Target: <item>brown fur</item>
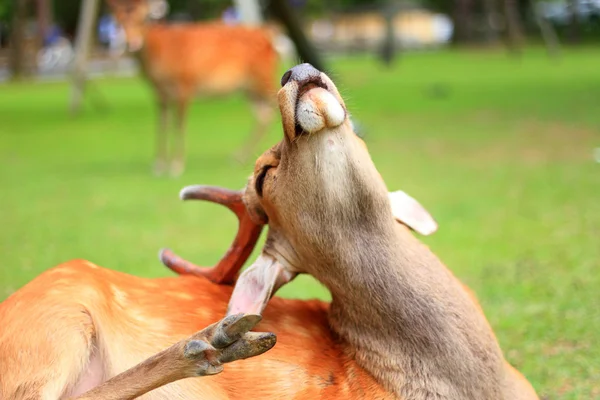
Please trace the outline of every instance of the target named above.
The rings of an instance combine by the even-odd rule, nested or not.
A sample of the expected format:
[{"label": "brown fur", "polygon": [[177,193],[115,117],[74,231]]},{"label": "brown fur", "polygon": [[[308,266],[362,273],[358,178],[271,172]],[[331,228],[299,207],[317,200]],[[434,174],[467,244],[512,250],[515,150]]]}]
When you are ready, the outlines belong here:
[{"label": "brown fur", "polygon": [[[146,279],[102,268],[84,260],[73,260],[45,272],[15,293],[0,305],[0,399],[7,400],[67,398],[85,370],[93,350],[102,354],[104,379],[115,376],[201,329],[221,319],[225,312],[232,287],[216,285],[203,278],[185,277]],[[327,304],[319,301],[304,301],[273,298],[255,330],[274,332],[277,336],[277,346],[259,357],[227,364],[224,373],[212,377],[184,379],[159,388],[145,395],[143,399],[356,399],[356,393],[364,393],[364,399],[384,399],[386,394],[376,381],[344,353],[344,346],[336,341],[328,328]]]},{"label": "brown fur", "polygon": [[253,152],[255,144],[263,137],[272,118],[274,104],[272,100],[276,92],[277,54],[272,42],[270,31],[265,28],[226,25],[218,22],[202,23],[182,23],[174,24],[154,23],[148,22],[148,0],[110,0],[108,3],[117,21],[123,26],[130,46],[142,46],[135,51],[145,77],[155,90],[159,113],[156,148],[156,173],[163,173],[168,163],[167,147],[168,113],[171,108],[175,113],[176,140],[170,171],[175,175],[183,172],[185,155],[184,144],[186,112],[190,102],[197,95],[209,96],[229,94],[240,90],[245,92],[250,99],[257,122],[254,130],[238,155],[244,159]]},{"label": "brown fur", "polygon": [[[317,301],[271,300],[257,329],[273,332],[278,335],[278,344],[264,355],[227,366],[225,372],[213,378],[189,379],[172,383],[146,394],[147,398],[170,398],[369,399],[393,398],[407,400],[456,399],[489,400],[538,399],[529,382],[505,361],[495,337],[474,296],[452,274],[406,227],[394,222],[385,184],[372,162],[363,142],[354,134],[347,116],[341,125],[325,128],[313,133],[299,132],[296,112],[303,82],[289,81],[278,93],[285,135],[282,141],[259,158],[245,192],[246,207],[257,223],[269,222],[269,233],[261,257],[270,257],[289,272],[312,274],[333,293],[331,306]],[[95,348],[101,356],[103,380],[108,379],[225,315],[231,288],[191,277],[150,280],[101,269],[85,261],[72,261],[40,276],[0,305],[0,359],[9,361],[0,364],[1,392],[4,398],[31,398],[47,392],[52,399],[70,391],[78,383]],[[343,100],[326,74],[319,78],[343,107]]]}]

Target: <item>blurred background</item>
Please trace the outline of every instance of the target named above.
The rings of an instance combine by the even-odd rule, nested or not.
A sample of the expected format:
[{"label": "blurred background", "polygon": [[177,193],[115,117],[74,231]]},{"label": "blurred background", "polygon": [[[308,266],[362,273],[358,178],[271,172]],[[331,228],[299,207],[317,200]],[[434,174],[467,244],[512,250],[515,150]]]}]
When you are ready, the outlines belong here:
[{"label": "blurred background", "polygon": [[[154,0],[150,22],[173,25],[220,21],[225,24],[264,25],[270,27],[280,60],[274,86],[287,68],[306,60],[326,71],[338,86],[353,118],[390,190],[403,190],[420,201],[437,220],[441,229],[431,237],[422,238],[461,280],[475,290],[509,361],[524,373],[544,399],[600,399],[600,57],[600,0],[404,0],[394,1],[240,0]],[[251,105],[241,91],[218,97],[199,97],[192,102],[186,120],[186,171],[178,177],[157,177],[152,173],[157,117],[155,89],[141,73],[137,57],[129,52],[126,34],[103,0],[4,0],[0,4],[0,224],[5,228],[0,231],[0,301],[44,270],[70,259],[82,257],[105,267],[147,277],[173,275],[156,259],[159,248],[169,247],[187,259],[207,267],[219,261],[238,227],[232,213],[212,203],[181,203],[177,194],[184,185],[203,183],[237,189],[243,187],[257,157],[283,137],[278,114],[245,162],[232,156],[246,142],[253,120]],[[327,291],[307,276],[282,289],[281,296],[328,299]]]}]

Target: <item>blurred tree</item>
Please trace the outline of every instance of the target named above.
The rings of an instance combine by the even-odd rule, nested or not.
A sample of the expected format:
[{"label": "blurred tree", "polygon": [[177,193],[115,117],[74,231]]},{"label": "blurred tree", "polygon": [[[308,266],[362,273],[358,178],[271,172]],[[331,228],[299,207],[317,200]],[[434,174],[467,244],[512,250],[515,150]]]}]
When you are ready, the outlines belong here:
[{"label": "blurred tree", "polygon": [[1,2],[0,3],[0,21],[8,21],[10,17],[13,2],[5,1]]},{"label": "blurred tree", "polygon": [[576,43],[580,41],[581,37],[581,24],[577,7],[578,5],[578,0],[567,0],[568,8],[570,15],[569,27],[568,32],[568,38],[571,43]]},{"label": "blurred tree", "polygon": [[559,41],[556,32],[554,28],[542,14],[539,0],[532,0],[531,8],[536,22],[539,28],[547,50],[548,54],[551,58],[556,58],[560,57]]},{"label": "blurred tree", "polygon": [[52,2],[51,0],[36,0],[36,9],[38,28],[38,34],[42,44],[46,39],[50,29],[53,23]]},{"label": "blurred tree", "polygon": [[473,41],[474,21],[473,8],[474,5],[473,0],[454,0],[454,8],[452,14],[451,13],[454,23],[454,41],[458,43],[465,43]]},{"label": "blurred tree", "polygon": [[524,39],[519,7],[518,6],[517,0],[503,0],[504,4],[503,10],[505,22],[505,38],[508,48],[512,54],[516,55],[520,54]]},{"label": "blurred tree", "polygon": [[10,39],[9,69],[11,73],[12,79],[21,79],[32,73],[28,67],[27,69],[26,34],[26,27],[29,8],[30,4],[30,0],[16,0],[12,11],[12,15]]},{"label": "blurred tree", "polygon": [[498,40],[500,24],[499,19],[499,14],[497,8],[497,0],[482,0],[484,13],[484,17],[485,21],[484,28],[486,33],[486,37],[487,41],[492,43]]},{"label": "blurred tree", "polygon": [[329,13],[334,5],[335,1],[330,1],[326,2],[319,0],[306,0],[303,5],[302,8],[303,15],[310,17],[322,17],[324,14]]},{"label": "blurred tree", "polygon": [[310,63],[316,68],[321,71],[328,72],[319,54],[304,33],[302,24],[300,20],[300,16],[293,10],[288,0],[271,0],[268,4],[268,10],[285,26],[289,36],[294,43],[298,54],[302,61]]},{"label": "blurred tree", "polygon": [[337,0],[338,5],[342,8],[350,9],[354,8],[358,8],[362,6],[370,6],[379,7],[391,2],[384,0],[370,0],[372,1],[366,0]]},{"label": "blurred tree", "polygon": [[[87,80],[87,63],[96,20],[98,15],[99,0],[85,0],[82,5],[81,12],[77,28],[77,32],[75,46],[75,57],[72,75],[71,113],[75,114],[81,110],[84,95],[86,88],[90,86]],[[99,97],[98,107],[102,109],[106,109],[106,104],[103,98]]]},{"label": "blurred tree", "polygon": [[64,33],[69,37],[74,38],[77,27],[81,6],[86,1],[76,0],[58,0],[52,2],[53,4],[52,10],[55,23],[59,25]]},{"label": "blurred tree", "polygon": [[398,7],[393,0],[388,0],[382,8],[382,12],[385,22],[385,36],[383,42],[381,53],[381,58],[385,65],[391,66],[394,59],[396,47],[394,23],[393,24],[394,19],[399,11]]}]

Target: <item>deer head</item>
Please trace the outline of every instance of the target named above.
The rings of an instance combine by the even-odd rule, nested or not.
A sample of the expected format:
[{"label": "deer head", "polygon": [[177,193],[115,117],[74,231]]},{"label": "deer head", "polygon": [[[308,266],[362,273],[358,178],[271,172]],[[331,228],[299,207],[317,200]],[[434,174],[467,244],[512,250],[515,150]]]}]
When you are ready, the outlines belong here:
[{"label": "deer head", "polygon": [[223,204],[235,212],[240,221],[240,228],[233,245],[218,265],[212,269],[201,269],[165,250],[161,255],[163,262],[178,273],[203,275],[219,283],[231,283],[254,247],[262,226],[269,224],[268,236],[260,257],[239,277],[227,313],[260,313],[273,293],[300,273],[309,273],[326,284],[335,282],[339,277],[328,266],[361,261],[340,259],[341,254],[350,256],[364,251],[364,237],[375,237],[374,233],[393,232],[398,221],[426,236],[436,231],[437,225],[427,211],[415,200],[402,191],[389,193],[369,154],[363,141],[355,133],[343,100],[331,79],[308,64],[301,64],[289,70],[282,78],[278,99],[282,117],[284,136],[282,140],[258,158],[252,175],[243,191],[235,192],[219,188],[203,186],[192,186],[182,189],[181,199],[205,199]]},{"label": "deer head", "polygon": [[121,25],[125,33],[126,38],[129,51],[135,52],[141,49],[144,45],[145,27],[148,21],[152,19],[158,19],[164,16],[167,12],[168,4],[163,0],[107,0],[107,3],[117,22]]}]

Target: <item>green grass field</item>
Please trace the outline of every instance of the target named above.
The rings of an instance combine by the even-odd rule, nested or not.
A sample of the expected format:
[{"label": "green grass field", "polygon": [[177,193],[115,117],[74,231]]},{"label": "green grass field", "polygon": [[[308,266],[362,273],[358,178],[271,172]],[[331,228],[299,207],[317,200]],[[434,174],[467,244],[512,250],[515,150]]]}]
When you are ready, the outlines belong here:
[{"label": "green grass field", "polygon": [[[567,51],[561,64],[551,64],[541,50],[530,50],[521,61],[509,59],[504,52],[452,52],[409,54],[390,71],[368,58],[331,60],[332,76],[364,131],[373,159],[391,190],[402,189],[420,200],[440,223],[439,233],[424,239],[452,271],[476,292],[509,361],[525,374],[545,399],[600,399],[600,164],[594,160],[594,148],[600,147],[600,49],[580,49]],[[71,119],[67,112],[69,89],[62,83],[0,85],[0,250],[0,300],[44,270],[69,259],[85,258],[104,266],[142,276],[155,277],[171,274],[157,260],[157,251],[166,245],[192,261],[211,266],[228,246],[236,228],[235,216],[212,204],[179,201],[177,192],[185,185],[199,183],[241,188],[253,167],[233,162],[231,154],[241,145],[253,119],[242,96],[197,101],[189,113],[188,171],[178,180],[151,176],[155,119],[150,89],[139,79],[114,79],[95,82],[112,106],[105,114],[88,105],[82,115]],[[310,278],[303,277],[281,291],[284,296],[304,298],[327,297],[327,292]],[[265,150],[282,136],[278,119],[260,148]]]}]

